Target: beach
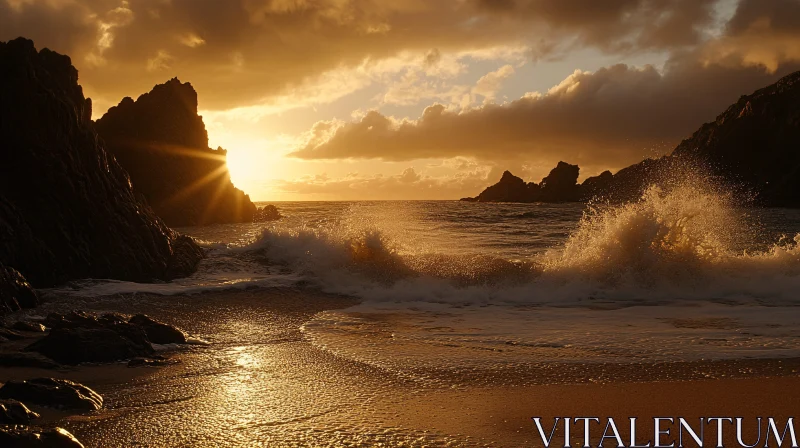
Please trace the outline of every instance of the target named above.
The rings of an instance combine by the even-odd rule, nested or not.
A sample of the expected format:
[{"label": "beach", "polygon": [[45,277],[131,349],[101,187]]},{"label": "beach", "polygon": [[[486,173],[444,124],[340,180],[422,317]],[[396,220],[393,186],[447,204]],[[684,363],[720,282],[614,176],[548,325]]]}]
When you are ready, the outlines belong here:
[{"label": "beach", "polygon": [[[531,417],[538,416],[550,425],[554,416],[608,416],[624,421],[632,415],[646,422],[652,417],[738,416],[782,418],[793,415],[798,398],[800,358],[622,364],[585,362],[549,363],[509,369],[501,375],[494,371],[459,372],[439,369],[424,376],[399,375],[394,372],[338,356],[311,343],[300,328],[318,313],[355,306],[357,299],[306,290],[276,288],[234,290],[167,296],[141,294],[83,298],[48,295],[42,308],[27,312],[28,316],[77,308],[93,312],[147,313],[160,320],[181,327],[192,336],[207,341],[209,345],[166,350],[161,353],[180,363],[156,368],[129,368],[124,364],[69,367],[58,370],[1,368],[0,373],[8,379],[50,376],[71,379],[90,386],[105,397],[104,410],[75,416],[41,408],[46,423],[57,421],[89,447],[264,446],[542,446]],[[579,442],[581,432],[572,433]]]},{"label": "beach", "polygon": [[494,0],[424,1],[318,0],[172,1],[0,0],[0,448],[261,447],[590,447],[646,448],[799,446],[795,418],[800,391],[800,29],[798,0],[615,1]]}]

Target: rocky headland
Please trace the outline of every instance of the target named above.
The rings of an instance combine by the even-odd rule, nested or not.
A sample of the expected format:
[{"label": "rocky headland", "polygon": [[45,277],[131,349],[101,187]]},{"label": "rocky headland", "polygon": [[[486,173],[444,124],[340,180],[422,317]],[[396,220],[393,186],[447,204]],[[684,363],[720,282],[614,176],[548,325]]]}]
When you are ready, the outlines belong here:
[{"label": "rocky headland", "polygon": [[192,239],[180,236],[166,225],[147,204],[137,198],[127,173],[106,149],[91,120],[92,106],[78,83],[78,74],[69,57],[44,49],[37,51],[32,41],[20,38],[0,44],[0,165],[0,279],[1,312],[35,304],[28,288],[56,285],[72,279],[101,278],[146,282],[176,278],[193,272],[204,253]]},{"label": "rocky headland", "polygon": [[226,163],[227,151],[221,148],[215,149],[208,148],[208,136],[202,117],[198,115],[198,96],[192,85],[173,78],[165,83],[157,85],[148,93],[141,95],[136,100],[126,97],[94,123],[97,132],[105,141],[109,151],[129,174],[134,190],[142,195],[157,214],[170,226],[189,226],[219,223],[252,222],[257,211],[249,196],[233,186]]},{"label": "rocky headland", "polygon": [[[674,183],[697,181],[700,175],[728,189],[740,192],[753,204],[767,206],[800,207],[800,96],[800,72],[795,72],[764,88],[742,97],[711,122],[704,124],[690,137],[684,140],[669,154],[660,158],[648,159],[620,170],[614,174],[607,171],[578,183],[578,167],[561,162],[540,184],[528,183],[506,171],[498,183],[489,187],[476,197],[461,200],[477,202],[562,202],[598,200],[621,202],[637,200],[649,185],[669,186]],[[558,187],[544,191],[556,181]],[[557,173],[557,181],[549,180]]]}]

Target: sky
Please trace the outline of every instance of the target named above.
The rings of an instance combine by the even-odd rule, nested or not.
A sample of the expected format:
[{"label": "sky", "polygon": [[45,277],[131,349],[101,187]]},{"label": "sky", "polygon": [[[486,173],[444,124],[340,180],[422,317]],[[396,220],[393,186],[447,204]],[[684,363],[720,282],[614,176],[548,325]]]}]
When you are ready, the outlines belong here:
[{"label": "sky", "polygon": [[740,97],[800,68],[800,0],[138,0],[0,0],[0,41],[22,36],[33,39],[38,48],[46,47],[71,56],[85,94],[93,100],[95,119],[126,96],[135,98],[174,76],[195,86],[211,146],[228,148],[228,163],[234,183],[257,201],[303,200],[450,199],[476,195],[508,170],[528,181],[540,181],[560,160],[581,166],[581,179],[666,153]]}]

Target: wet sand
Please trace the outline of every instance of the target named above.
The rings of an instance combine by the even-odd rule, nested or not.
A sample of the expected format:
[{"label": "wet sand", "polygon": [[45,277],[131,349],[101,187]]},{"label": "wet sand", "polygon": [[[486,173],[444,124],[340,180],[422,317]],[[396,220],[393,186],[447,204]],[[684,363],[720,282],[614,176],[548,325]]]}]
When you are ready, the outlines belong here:
[{"label": "wet sand", "polygon": [[[416,446],[541,446],[531,417],[540,416],[548,423],[555,416],[613,416],[624,428],[627,418],[725,416],[785,418],[793,415],[800,400],[800,359],[619,365],[609,364],[545,364],[500,373],[431,371],[425,378],[405,377],[334,355],[307,342],[299,327],[320,311],[347,307],[356,303],[354,299],[291,289],[260,289],[167,297],[140,295],[82,299],[50,297],[43,308],[27,312],[33,315],[76,309],[99,312],[147,313],[208,341],[211,345],[167,353],[181,363],[159,368],[127,368],[123,363],[109,366],[84,366],[64,370],[16,369],[0,368],[0,379],[52,376],[74,379],[98,390],[105,398],[105,409],[95,413],[67,416],[47,410],[46,423],[55,422],[71,431],[88,447]],[[579,440],[582,434],[576,430],[573,439]]]}]

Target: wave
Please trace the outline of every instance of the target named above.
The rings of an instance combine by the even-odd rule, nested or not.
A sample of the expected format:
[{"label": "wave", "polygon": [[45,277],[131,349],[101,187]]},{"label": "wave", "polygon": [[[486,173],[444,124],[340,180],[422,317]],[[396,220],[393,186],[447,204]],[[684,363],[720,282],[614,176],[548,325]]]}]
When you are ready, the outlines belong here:
[{"label": "wave", "polygon": [[[256,232],[250,242],[233,245],[213,243],[215,233],[203,244],[210,253],[195,276],[169,283],[141,285],[124,282],[84,281],[60,289],[86,295],[140,292],[167,294],[190,293],[229,288],[310,286],[329,292],[355,296],[366,300],[393,301],[495,303],[500,302],[557,304],[636,303],[683,299],[732,300],[758,300],[772,303],[796,301],[795,292],[800,286],[800,235],[757,246],[760,230],[736,203],[731,195],[698,182],[690,184],[683,183],[666,190],[651,186],[638,201],[621,205],[591,204],[567,238],[542,253],[511,258],[460,241],[460,235],[471,230],[482,216],[468,216],[468,227],[458,228],[458,221],[448,222],[454,231],[430,232],[430,225],[440,225],[440,221],[413,220],[414,232],[407,231],[408,223],[397,220],[397,211],[385,206],[385,215],[376,219],[374,209],[347,210],[341,219],[330,219],[310,225],[280,224]],[[480,238],[489,239],[498,250],[524,242],[525,235],[508,235],[492,223],[480,228]],[[530,220],[531,226],[540,225],[538,240],[569,229],[562,227],[546,228],[550,220]]]},{"label": "wave", "polygon": [[743,240],[752,239],[755,232],[744,220],[730,197],[703,186],[680,186],[667,191],[651,186],[639,201],[619,206],[595,205],[588,209],[577,228],[562,246],[526,260],[509,260],[489,254],[446,254],[429,251],[391,238],[377,228],[340,227],[267,230],[252,244],[236,249],[242,253],[258,253],[265,263],[287,266],[324,290],[355,295],[366,299],[418,301],[499,300],[529,302],[580,301],[601,299],[742,298],[791,300],[800,282],[800,235],[780,240],[766,250],[754,252],[739,250]]}]

